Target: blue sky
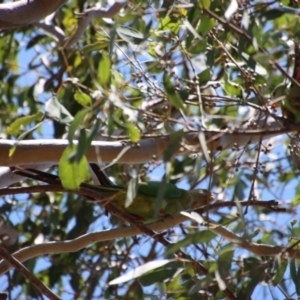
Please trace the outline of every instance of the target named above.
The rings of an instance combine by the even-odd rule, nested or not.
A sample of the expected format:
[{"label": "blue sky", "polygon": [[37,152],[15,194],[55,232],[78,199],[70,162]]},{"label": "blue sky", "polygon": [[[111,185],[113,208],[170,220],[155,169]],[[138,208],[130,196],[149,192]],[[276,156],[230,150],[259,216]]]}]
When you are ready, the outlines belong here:
[{"label": "blue sky", "polygon": [[[280,187],[275,184],[272,190],[274,190],[273,194],[266,190],[261,190],[261,199],[264,200],[274,199],[274,196],[284,204],[285,204],[292,200],[294,197],[299,185],[299,180],[296,178],[287,184],[282,191]],[[283,232],[287,231],[290,222],[299,216],[299,209],[296,209],[295,214],[271,214],[268,219],[261,223],[265,230],[271,229],[275,225]],[[277,288],[262,285],[256,289],[252,299],[261,299],[262,295],[266,299],[274,299],[272,294],[274,293],[278,299],[282,299],[283,295],[279,293]],[[27,68],[27,64],[35,55],[34,50],[24,50],[19,53],[19,70],[22,74]],[[270,165],[275,158],[274,155],[281,157],[286,155],[285,149],[282,142],[278,141],[276,146],[269,155],[262,155],[262,158]],[[32,71],[28,71],[19,80],[20,85],[29,86],[37,80],[36,74]],[[159,180],[162,176],[164,172],[164,166],[162,165],[154,169],[154,171],[150,174],[151,179],[155,180]],[[105,216],[104,216],[91,226],[90,230],[104,228],[109,225]],[[47,123],[43,128],[43,136],[40,138],[50,138],[53,134],[51,123]],[[49,265],[47,258],[40,258],[36,267],[36,271],[41,270],[48,267]],[[148,253],[151,243],[145,243],[137,248],[137,254],[141,254],[144,255]],[[16,224],[23,218],[20,214],[13,214],[11,221]],[[46,101],[51,95],[48,93],[42,93],[39,97],[39,101]],[[187,181],[183,180],[177,185],[182,188],[188,188]],[[231,200],[233,191],[229,189],[225,200]],[[63,299],[72,299],[71,295],[66,293]],[[246,252],[242,250],[236,251],[241,255]],[[247,196],[249,192],[249,185],[245,193]],[[1,285],[5,286],[7,285],[2,281],[0,288],[1,289]],[[68,281],[66,278],[65,282],[68,287]],[[289,167],[288,162],[285,167]],[[284,245],[287,241],[282,241]],[[23,200],[21,196],[19,200]],[[21,113],[23,108],[20,108]],[[248,170],[251,174],[251,169]],[[204,185],[209,183],[207,181]]]}]

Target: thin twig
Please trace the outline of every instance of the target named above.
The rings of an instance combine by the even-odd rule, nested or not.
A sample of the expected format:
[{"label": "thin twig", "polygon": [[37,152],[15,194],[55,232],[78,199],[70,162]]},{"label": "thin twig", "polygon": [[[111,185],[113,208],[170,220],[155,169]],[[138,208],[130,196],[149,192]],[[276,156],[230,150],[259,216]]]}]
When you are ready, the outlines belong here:
[{"label": "thin twig", "polygon": [[[223,19],[217,15],[209,9],[204,8],[203,11],[209,15],[211,17],[215,19],[223,25],[247,39],[252,45],[252,39],[250,35],[245,31],[242,29],[237,27],[233,24],[228,21]],[[282,68],[275,60],[271,59],[270,61],[271,61],[281,73],[293,83],[297,86],[300,87],[299,82],[296,81],[293,77],[288,74],[289,73]],[[258,46],[258,48],[262,53],[269,54],[265,49],[260,46]]]},{"label": "thin twig", "polygon": [[[256,206],[268,208],[269,210],[279,212],[287,212],[287,209],[283,207],[276,207],[279,203],[275,200],[261,201],[256,200],[254,201],[247,200],[245,201],[241,201],[237,204],[244,207],[247,206]],[[235,202],[217,202],[208,205],[205,207],[198,209],[202,213],[208,211],[209,211],[220,208],[229,207],[236,207],[237,205]]]}]

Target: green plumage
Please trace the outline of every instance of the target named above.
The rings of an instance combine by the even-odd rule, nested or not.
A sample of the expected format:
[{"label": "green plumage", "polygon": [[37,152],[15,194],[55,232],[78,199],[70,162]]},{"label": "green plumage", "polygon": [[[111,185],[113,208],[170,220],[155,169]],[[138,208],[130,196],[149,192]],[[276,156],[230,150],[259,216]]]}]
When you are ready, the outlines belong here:
[{"label": "green plumage", "polygon": [[178,213],[184,210],[194,209],[210,203],[214,199],[211,192],[203,189],[187,191],[179,188],[172,184],[166,184],[165,189],[165,193],[158,211],[158,215],[155,219],[155,214],[158,197],[158,193],[162,183],[160,182],[150,181],[150,182],[138,184],[137,194],[132,203],[126,208],[125,204],[127,192],[126,188],[119,186],[107,186],[85,185],[85,187],[89,187],[94,190],[96,189],[105,200],[109,201],[119,209],[128,213],[147,223],[167,215]]}]

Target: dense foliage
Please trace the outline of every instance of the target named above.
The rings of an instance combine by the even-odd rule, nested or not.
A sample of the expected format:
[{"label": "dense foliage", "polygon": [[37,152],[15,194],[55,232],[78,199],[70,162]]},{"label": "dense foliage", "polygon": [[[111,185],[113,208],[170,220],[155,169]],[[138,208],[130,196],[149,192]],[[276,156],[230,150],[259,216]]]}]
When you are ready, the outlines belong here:
[{"label": "dense foliage", "polygon": [[[170,141],[164,155],[139,165],[117,163],[117,159],[108,165],[106,172],[117,185],[134,186],[132,179],[142,181],[155,180],[172,183],[184,189],[202,188],[211,190],[222,204],[203,213],[238,236],[244,243],[219,235],[203,225],[199,216],[165,231],[163,237],[174,244],[166,246],[157,239],[144,233],[95,243],[77,251],[35,257],[24,262],[25,266],[58,296],[64,299],[205,299],[261,299],[264,295],[269,299],[296,299],[300,293],[298,260],[284,254],[286,248],[298,250],[299,221],[298,198],[299,182],[298,135],[292,132],[279,134],[265,140],[268,122],[278,123],[279,129],[291,125],[291,120],[281,118],[280,102],[285,94],[274,97],[274,91],[281,83],[289,87],[295,66],[294,43],[299,41],[299,17],[292,1],[269,1],[155,1],[131,1],[112,19],[94,18],[77,43],[69,49],[40,25],[31,25],[2,32],[0,42],[0,102],[1,138],[14,140],[45,139],[79,139],[79,145],[70,147],[63,163],[69,164],[69,153],[74,164],[80,161],[87,165],[83,158],[93,139],[110,141],[125,140],[124,149],[150,137],[170,136]],[[74,193],[50,191],[1,196],[0,205],[2,222],[18,233],[17,241],[12,245],[3,245],[12,253],[22,248],[49,241],[61,241],[72,240],[87,233],[129,226],[107,212],[103,206]],[[46,21],[54,28],[60,28],[69,38],[74,32],[79,21],[74,13],[96,5],[97,1],[70,0]],[[43,295],[14,268],[1,275],[0,289],[7,292],[11,300],[25,295],[29,299],[42,299]],[[212,151],[206,138],[201,132],[207,128],[215,129],[218,139],[225,132],[240,130],[240,137],[259,128],[262,132],[258,143],[241,145],[237,134],[235,146]],[[283,247],[276,256],[252,251],[246,242]],[[188,132],[198,133],[201,149],[185,144],[184,135]],[[36,181],[27,179],[14,185],[25,187],[40,184]],[[253,206],[253,201],[274,200],[271,205]],[[139,267],[140,276],[128,272]],[[56,174],[57,170],[55,166],[47,171]],[[184,149],[184,155],[177,155],[180,148]],[[250,202],[242,206],[244,200]]]}]

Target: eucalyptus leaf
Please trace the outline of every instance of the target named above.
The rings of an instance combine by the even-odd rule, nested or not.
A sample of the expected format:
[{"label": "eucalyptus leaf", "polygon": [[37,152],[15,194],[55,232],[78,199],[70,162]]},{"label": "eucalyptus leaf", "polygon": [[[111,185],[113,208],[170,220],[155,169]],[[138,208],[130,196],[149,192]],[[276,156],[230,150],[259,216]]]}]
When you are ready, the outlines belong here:
[{"label": "eucalyptus leaf", "polygon": [[109,282],[109,285],[113,285],[122,283],[127,282],[131,280],[139,277],[157,268],[164,266],[172,261],[173,260],[158,260],[156,261],[152,261],[138,267],[128,272],[124,275],[117,278]]},{"label": "eucalyptus leaf", "polygon": [[116,29],[116,31],[121,38],[125,40],[125,41],[133,44],[137,44],[137,45],[141,43],[145,40],[145,35],[140,32],[139,32],[133,28],[131,28],[127,26],[118,26]]},{"label": "eucalyptus leaf", "polygon": [[89,179],[90,175],[88,165],[88,161],[83,156],[79,163],[73,162],[70,161],[70,157],[76,150],[76,146],[69,147],[65,149],[59,162],[59,176],[61,180],[62,184],[65,189],[73,190],[77,190],[82,182]]},{"label": "eucalyptus leaf", "polygon": [[19,118],[9,125],[6,130],[7,134],[13,135],[15,136],[19,135],[20,131],[23,126],[26,126],[35,121],[40,121],[43,117],[44,116],[42,112],[40,111],[35,114]]},{"label": "eucalyptus leaf", "polygon": [[65,107],[58,101],[57,97],[53,96],[45,103],[45,115],[51,119],[53,119],[61,123],[67,123],[72,122],[74,118],[73,117]]}]

